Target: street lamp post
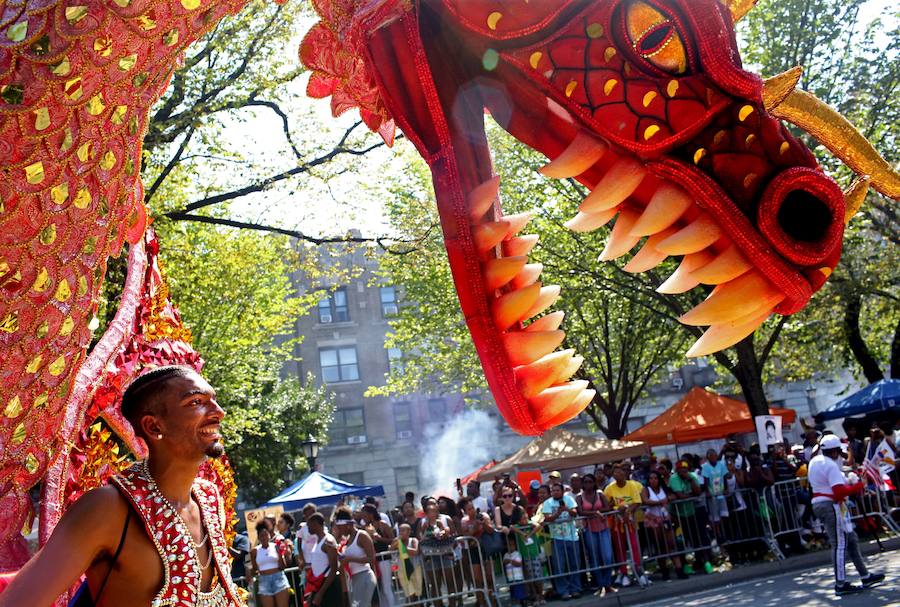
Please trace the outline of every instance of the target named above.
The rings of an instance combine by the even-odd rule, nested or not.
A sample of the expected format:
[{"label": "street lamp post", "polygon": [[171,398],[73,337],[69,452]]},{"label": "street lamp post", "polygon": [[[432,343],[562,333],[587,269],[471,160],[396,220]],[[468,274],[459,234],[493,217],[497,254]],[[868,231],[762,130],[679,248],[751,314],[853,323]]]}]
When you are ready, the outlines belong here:
[{"label": "street lamp post", "polygon": [[316,459],[318,455],[319,448],[319,444],[317,440],[310,435],[301,445],[309,467],[310,472],[315,471],[316,467]]},{"label": "street lamp post", "polygon": [[813,417],[818,414],[816,403],[816,398],[817,390],[810,379],[806,389],[807,401],[810,412]]}]

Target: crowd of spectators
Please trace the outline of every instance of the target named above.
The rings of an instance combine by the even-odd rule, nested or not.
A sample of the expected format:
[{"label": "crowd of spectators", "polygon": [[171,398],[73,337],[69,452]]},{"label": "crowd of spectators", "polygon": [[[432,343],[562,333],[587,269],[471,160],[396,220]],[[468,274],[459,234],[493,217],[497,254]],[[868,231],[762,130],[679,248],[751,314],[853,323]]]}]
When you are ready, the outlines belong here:
[{"label": "crowd of spectators", "polygon": [[[523,489],[508,475],[498,476],[485,496],[479,483],[457,484],[458,496],[417,496],[407,493],[402,504],[388,513],[380,512],[374,498],[357,510],[338,507],[319,534],[311,534],[305,522],[295,531],[291,515],[270,522],[260,537],[279,546],[290,545],[283,564],[307,567],[316,562],[320,570],[308,571],[306,592],[315,604],[328,606],[327,598],[345,595],[354,606],[367,607],[376,601],[382,607],[392,607],[400,601],[425,601],[438,607],[461,605],[464,593],[472,592],[479,606],[492,604],[496,573],[504,575],[513,600],[540,606],[548,600],[576,598],[589,591],[601,596],[636,583],[642,585],[700,574],[711,574],[739,563],[771,557],[770,537],[777,537],[778,549],[787,554],[800,552],[824,536],[814,517],[805,480],[807,462],[813,457],[819,435],[811,430],[800,445],[775,444],[763,453],[755,443],[746,449],[733,439],[703,454],[685,453],[676,459],[652,455],[599,465],[589,474],[572,473],[565,481],[557,471]],[[851,467],[858,466],[886,436],[875,427],[865,442],[848,432],[846,460]],[[310,593],[308,579],[319,580],[329,558],[344,575]],[[286,582],[265,580],[265,589],[287,592]],[[262,607],[282,607],[281,594],[277,594]],[[311,505],[303,510],[304,521],[318,515]]]}]

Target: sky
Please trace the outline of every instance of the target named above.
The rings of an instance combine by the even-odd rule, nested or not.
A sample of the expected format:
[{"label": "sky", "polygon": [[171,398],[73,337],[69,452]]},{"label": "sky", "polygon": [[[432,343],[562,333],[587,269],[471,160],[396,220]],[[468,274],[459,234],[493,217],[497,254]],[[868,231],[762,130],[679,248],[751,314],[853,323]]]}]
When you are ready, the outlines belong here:
[{"label": "sky", "polygon": [[[314,175],[262,193],[245,197],[231,204],[231,214],[236,218],[294,229],[313,235],[334,235],[356,227],[369,236],[389,234],[384,218],[384,201],[389,194],[381,177],[402,173],[413,158],[410,144],[402,140],[392,149],[382,147],[362,157],[354,157],[340,161],[341,174],[327,181]],[[260,176],[274,174],[292,167],[295,162],[282,133],[280,120],[266,110],[245,111],[240,114],[240,120],[231,120],[224,132],[230,146],[252,161],[253,168]],[[336,119],[331,116],[328,100],[308,99],[304,94],[307,78],[303,76],[291,85],[290,91],[295,96],[291,107],[285,108],[297,123],[319,125],[314,129],[304,132],[295,131],[298,147],[303,150],[337,141],[346,128],[359,118],[355,109]],[[861,9],[861,22],[867,24],[896,6],[896,0],[870,0]],[[299,39],[285,51],[295,59]],[[376,135],[366,139],[369,144],[378,142]]]}]

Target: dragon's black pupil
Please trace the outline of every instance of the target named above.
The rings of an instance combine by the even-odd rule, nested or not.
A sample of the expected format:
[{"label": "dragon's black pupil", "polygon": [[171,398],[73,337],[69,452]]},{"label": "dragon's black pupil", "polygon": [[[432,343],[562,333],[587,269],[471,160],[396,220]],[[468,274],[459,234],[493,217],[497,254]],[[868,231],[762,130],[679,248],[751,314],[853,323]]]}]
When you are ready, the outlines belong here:
[{"label": "dragon's black pupil", "polygon": [[641,38],[638,45],[638,51],[643,54],[651,53],[655,51],[668,40],[673,33],[673,26],[669,23],[664,23],[655,27]]}]

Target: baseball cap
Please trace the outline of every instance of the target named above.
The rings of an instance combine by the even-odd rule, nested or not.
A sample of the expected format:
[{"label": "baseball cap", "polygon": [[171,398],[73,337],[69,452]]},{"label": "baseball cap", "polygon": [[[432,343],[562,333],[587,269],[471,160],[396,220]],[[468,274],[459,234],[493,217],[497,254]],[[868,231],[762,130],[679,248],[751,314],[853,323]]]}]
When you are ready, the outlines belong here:
[{"label": "baseball cap", "polygon": [[561,478],[561,475],[559,471],[551,471],[549,474],[549,478],[554,478],[558,479]]},{"label": "baseball cap", "polygon": [[677,462],[676,467],[676,468],[681,469],[689,469],[690,466],[689,466],[688,462],[682,460]]},{"label": "baseball cap", "polygon": [[823,436],[820,442],[820,448],[824,450],[837,449],[842,448],[842,444],[840,439],[838,436],[831,434]]},{"label": "baseball cap", "polygon": [[534,479],[532,480],[531,480],[529,485],[531,489],[537,489],[540,487],[540,483],[538,480]]}]

